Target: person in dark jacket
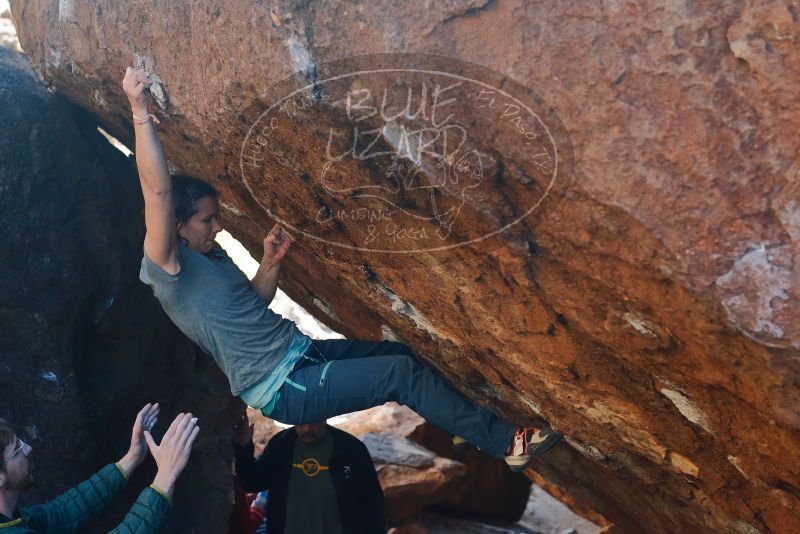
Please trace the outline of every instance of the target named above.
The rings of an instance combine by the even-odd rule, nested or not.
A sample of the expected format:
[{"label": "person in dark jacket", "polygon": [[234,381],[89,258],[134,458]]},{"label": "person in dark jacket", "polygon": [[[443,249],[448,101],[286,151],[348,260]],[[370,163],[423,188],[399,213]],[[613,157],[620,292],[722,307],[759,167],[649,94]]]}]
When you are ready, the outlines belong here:
[{"label": "person in dark jacket", "polygon": [[22,493],[33,485],[34,480],[30,459],[33,448],[21,439],[7,421],[0,419],[0,445],[3,454],[0,463],[0,534],[29,534],[52,533],[67,534],[84,532],[90,520],[100,515],[117,496],[132,472],[146,456],[148,447],[156,462],[158,471],[152,485],[143,490],[122,523],[110,532],[114,534],[130,533],[153,534],[157,532],[167,512],[175,482],[185,466],[198,431],[197,419],[188,414],[179,414],[166,432],[160,444],[156,444],[149,432],[157,420],[158,404],[148,404],[138,414],[133,429],[130,449],[117,463],[107,465],[87,480],[48,503],[17,509],[17,504]]},{"label": "person in dark jacket", "polygon": [[237,428],[234,441],[236,452],[235,466],[237,475],[245,490],[251,492],[269,489],[267,508],[267,534],[306,534],[325,533],[368,534],[385,532],[385,520],[383,495],[372,460],[366,447],[359,439],[324,422],[298,425],[281,432],[272,437],[263,453],[256,460],[252,440],[252,427],[244,416]]}]

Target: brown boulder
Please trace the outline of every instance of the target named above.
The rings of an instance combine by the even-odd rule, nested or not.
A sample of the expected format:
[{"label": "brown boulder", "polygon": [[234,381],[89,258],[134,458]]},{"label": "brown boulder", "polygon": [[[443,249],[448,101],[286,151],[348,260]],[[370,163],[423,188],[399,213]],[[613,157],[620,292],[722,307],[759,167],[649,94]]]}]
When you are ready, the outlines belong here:
[{"label": "brown boulder", "polygon": [[[412,519],[404,522],[389,530],[387,534],[544,534],[543,532],[535,531],[515,524],[489,524],[455,517],[436,515],[429,513],[424,513]],[[574,534],[574,531],[566,530],[558,534]]]},{"label": "brown boulder", "polygon": [[359,437],[368,432],[386,432],[406,437],[442,457],[456,460],[466,465],[466,474],[450,486],[449,491],[436,502],[437,508],[460,513],[469,513],[483,517],[494,517],[514,522],[519,519],[527,506],[531,483],[525,476],[511,472],[503,460],[495,459],[470,448],[464,455],[456,455],[453,449],[450,435],[425,421],[407,407],[392,403],[356,413],[337,426]]},{"label": "brown boulder", "polygon": [[425,424],[417,428],[409,438],[441,456],[458,460],[467,466],[467,473],[456,489],[438,503],[437,508],[457,513],[468,513],[484,518],[493,518],[513,522],[518,521],[526,510],[531,490],[531,480],[522,474],[511,472],[504,460],[491,457],[470,446],[463,454],[456,454],[453,448],[450,435],[431,425]]},{"label": "brown boulder", "polygon": [[[131,142],[130,117],[118,83],[125,66],[136,61],[157,76],[155,91],[165,150],[174,168],[206,178],[222,189],[225,222],[253,253],[275,218],[296,229],[299,239],[283,271],[282,288],[332,327],[352,337],[403,339],[470,397],[521,423],[540,413],[572,437],[530,473],[575,507],[628,531],[800,531],[800,394],[800,307],[797,136],[800,115],[797,6],[786,2],[585,3],[458,0],[418,4],[328,2],[269,5],[251,0],[159,4],[19,0],[11,3],[23,46],[41,76],[59,92],[92,112],[119,138]],[[404,88],[407,73],[417,92],[460,75],[464,83],[451,91],[457,124],[427,112],[405,122],[369,115],[383,89]],[[317,85],[285,101],[265,90],[292,72]],[[465,130],[470,134],[460,158],[431,161],[431,153],[452,154],[441,146],[448,131],[454,144]],[[329,62],[385,51],[444,54],[445,58],[394,56]],[[366,158],[376,151],[404,155],[393,161]],[[533,107],[525,122],[512,98]],[[423,147],[426,159],[405,165]],[[355,100],[370,88],[377,91],[372,99]],[[360,134],[380,132],[373,145]]]},{"label": "brown boulder", "polygon": [[384,495],[387,522],[394,523],[412,517],[424,508],[437,503],[450,493],[466,473],[466,466],[456,461],[441,457],[403,437],[392,434],[369,432],[361,437],[372,457]]},{"label": "brown boulder", "polygon": [[389,433],[404,437],[411,438],[417,429],[421,426],[429,426],[424,419],[408,408],[396,403],[391,402],[380,406],[350,414],[342,422],[335,422],[334,426],[359,437],[369,432],[376,433]]}]

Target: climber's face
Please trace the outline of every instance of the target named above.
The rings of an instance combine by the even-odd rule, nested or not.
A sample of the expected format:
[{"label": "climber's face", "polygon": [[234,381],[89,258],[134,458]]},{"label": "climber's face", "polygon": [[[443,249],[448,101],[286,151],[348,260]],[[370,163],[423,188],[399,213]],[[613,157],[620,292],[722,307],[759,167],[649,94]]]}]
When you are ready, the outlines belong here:
[{"label": "climber's face", "polygon": [[312,444],[324,438],[326,431],[326,422],[322,420],[322,422],[306,424],[300,424],[295,426],[295,430],[299,439],[306,444]]},{"label": "climber's face", "polygon": [[197,211],[189,220],[184,223],[179,222],[177,226],[179,237],[182,238],[189,248],[198,252],[207,253],[213,249],[215,236],[223,229],[220,223],[218,199],[209,196],[198,199],[195,203],[195,207]]},{"label": "climber's face", "polygon": [[30,459],[29,457],[32,451],[32,447],[20,439],[15,435],[3,452],[3,463],[2,472],[0,472],[0,484],[5,491],[24,491],[33,485],[33,479]]}]

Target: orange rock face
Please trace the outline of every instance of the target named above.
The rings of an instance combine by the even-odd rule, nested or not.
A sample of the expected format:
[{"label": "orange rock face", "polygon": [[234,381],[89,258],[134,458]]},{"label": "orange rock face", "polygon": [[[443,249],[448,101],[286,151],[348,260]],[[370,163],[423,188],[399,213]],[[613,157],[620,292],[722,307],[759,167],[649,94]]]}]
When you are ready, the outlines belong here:
[{"label": "orange rock face", "polygon": [[[571,438],[529,472],[536,480],[599,523],[630,531],[800,532],[800,324],[798,136],[800,129],[798,7],[791,2],[553,2],[537,3],[472,0],[395,5],[391,3],[268,4],[252,1],[168,3],[158,9],[131,2],[12,0],[22,46],[41,76],[58,91],[95,114],[104,127],[129,144],[133,130],[119,82],[125,67],[135,63],[151,71],[162,140],[172,168],[208,179],[221,189],[226,226],[255,254],[274,219],[286,224],[297,240],[283,271],[282,288],[321,319],[347,336],[404,340],[468,396],[523,424],[539,412]],[[415,98],[407,113],[392,117],[409,93]],[[357,54],[416,53],[353,59]],[[388,112],[380,113],[384,93],[390,96]]]}]

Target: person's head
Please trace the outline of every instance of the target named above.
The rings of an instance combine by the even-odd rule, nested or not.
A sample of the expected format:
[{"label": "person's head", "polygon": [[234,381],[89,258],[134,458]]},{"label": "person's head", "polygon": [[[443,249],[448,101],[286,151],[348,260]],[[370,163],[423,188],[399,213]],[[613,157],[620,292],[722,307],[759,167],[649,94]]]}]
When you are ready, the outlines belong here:
[{"label": "person's head", "polygon": [[6,420],[0,418],[0,446],[2,446],[2,456],[0,460],[0,491],[5,492],[16,491],[20,492],[29,488],[33,483],[33,477],[29,457],[32,451],[32,447],[24,442],[18,437],[13,428]]},{"label": "person's head", "polygon": [[172,194],[174,201],[178,237],[188,247],[193,250],[204,253],[210,252],[214,245],[214,240],[217,233],[222,230],[219,217],[218,193],[212,186],[201,180],[189,176],[179,175],[172,175]]},{"label": "person's head", "polygon": [[302,424],[297,425],[294,427],[298,437],[301,441],[307,444],[315,443],[325,437],[326,431],[326,421],[316,423]]}]

